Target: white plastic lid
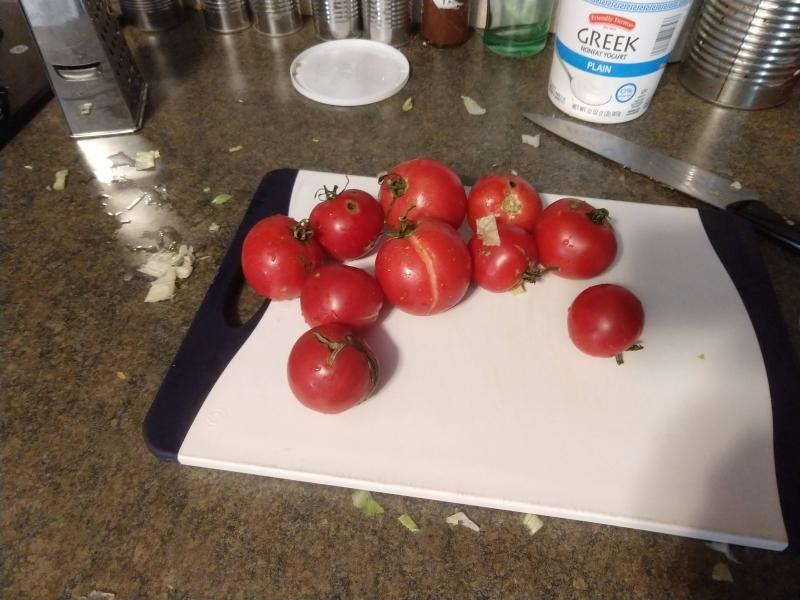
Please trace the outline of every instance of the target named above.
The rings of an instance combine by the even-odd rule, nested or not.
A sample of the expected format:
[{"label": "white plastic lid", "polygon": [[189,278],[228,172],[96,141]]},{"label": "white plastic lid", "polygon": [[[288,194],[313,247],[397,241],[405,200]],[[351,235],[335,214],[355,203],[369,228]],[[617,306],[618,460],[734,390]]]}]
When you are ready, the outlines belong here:
[{"label": "white plastic lid", "polygon": [[374,41],[355,39],[329,41],[308,49],[295,58],[290,69],[292,83],[301,94],[317,102],[339,106],[358,106],[377,102],[392,96],[402,89],[408,80],[410,68],[407,58],[393,47]]}]

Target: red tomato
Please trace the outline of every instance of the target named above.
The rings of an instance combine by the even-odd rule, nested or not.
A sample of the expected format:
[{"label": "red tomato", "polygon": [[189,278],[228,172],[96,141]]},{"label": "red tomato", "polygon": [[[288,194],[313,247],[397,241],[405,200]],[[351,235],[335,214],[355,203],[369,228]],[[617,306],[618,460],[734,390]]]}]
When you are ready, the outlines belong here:
[{"label": "red tomato", "polygon": [[341,413],[367,399],[376,388],[379,377],[379,363],[372,350],[347,327],[337,324],[325,324],[309,330],[299,338],[290,352],[287,369],[289,385],[292,392],[303,405],[318,412],[329,414]]},{"label": "red tomato", "polygon": [[275,215],[259,221],[248,233],[243,244],[242,257],[242,265],[246,281],[260,294],[273,300],[284,300],[299,297],[302,284],[311,272],[323,263],[324,255],[319,245],[311,236],[312,232],[307,228],[307,221],[299,222],[285,215]]},{"label": "red tomato", "polygon": [[608,220],[608,211],[604,209],[596,209],[584,201],[573,198],[563,198],[546,207],[542,212],[535,226],[534,234],[539,252],[539,260],[543,267],[552,269],[556,275],[569,279],[586,279],[599,275],[611,265],[617,254],[617,243],[614,230]]},{"label": "red tomato", "polygon": [[400,218],[406,216],[408,221],[415,222],[425,217],[442,219],[458,230],[466,214],[467,199],[465,190],[459,178],[449,167],[438,161],[426,158],[419,158],[395,166],[382,180],[378,199],[386,216],[386,223],[393,228],[400,228]]},{"label": "red tomato", "polygon": [[325,199],[315,206],[309,217],[310,225],[320,246],[330,256],[339,260],[351,260],[359,258],[369,253],[375,245],[384,227],[384,215],[380,204],[369,193],[355,189],[345,190],[337,194],[335,186],[333,191],[324,190]]},{"label": "red tomato", "polygon": [[577,296],[568,310],[568,329],[570,338],[577,348],[587,354],[597,357],[617,357],[617,363],[622,364],[622,353],[626,350],[638,350],[642,347],[635,345],[644,328],[644,311],[640,300],[626,288],[613,284],[600,284],[586,289]]},{"label": "red tomato", "polygon": [[301,311],[306,322],[312,327],[329,323],[338,323],[357,330],[366,328],[375,323],[383,302],[383,292],[378,281],[364,270],[343,264],[331,264],[319,268],[307,278],[302,287],[300,297]]},{"label": "red tomato", "polygon": [[473,278],[479,286],[492,292],[503,292],[511,290],[526,281],[533,282],[538,275],[535,269],[538,253],[534,238],[526,231],[518,226],[498,224],[497,228],[501,245],[486,245],[479,235],[472,236],[469,245],[473,266]]},{"label": "red tomato", "polygon": [[388,300],[399,309],[415,315],[429,315],[442,312],[452,307],[462,299],[469,285],[471,274],[471,259],[466,244],[452,226],[440,219],[423,219],[414,224],[406,223],[396,234],[385,241],[378,252],[375,264],[375,274]]},{"label": "red tomato", "polygon": [[542,210],[542,202],[540,196],[530,184],[518,176],[501,174],[493,174],[482,178],[472,187],[468,198],[467,213],[469,225],[472,230],[476,231],[475,221],[490,214],[494,214],[498,224],[503,223],[518,226],[531,233]]}]

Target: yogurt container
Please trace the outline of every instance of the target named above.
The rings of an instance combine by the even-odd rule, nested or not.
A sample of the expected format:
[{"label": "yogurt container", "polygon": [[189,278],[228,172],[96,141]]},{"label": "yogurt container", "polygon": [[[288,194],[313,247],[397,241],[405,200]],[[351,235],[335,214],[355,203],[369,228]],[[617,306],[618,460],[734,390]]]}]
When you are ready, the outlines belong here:
[{"label": "yogurt container", "polygon": [[692,0],[644,0],[637,2],[610,0],[561,0],[553,60],[548,88],[548,96],[558,108],[575,118],[600,123],[618,123],[628,121],[642,115],[649,105],[687,15]]}]

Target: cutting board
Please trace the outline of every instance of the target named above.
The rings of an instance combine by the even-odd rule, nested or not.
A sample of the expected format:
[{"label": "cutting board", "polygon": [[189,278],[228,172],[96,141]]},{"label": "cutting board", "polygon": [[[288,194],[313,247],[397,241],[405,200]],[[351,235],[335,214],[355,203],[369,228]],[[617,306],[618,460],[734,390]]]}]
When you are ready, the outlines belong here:
[{"label": "cutting board", "polygon": [[[346,185],[345,175],[279,169],[265,176],[145,419],[144,440],[158,458],[183,464],[587,521],[778,550],[798,540],[800,408],[800,369],[751,231],[743,222],[727,213],[587,198],[610,212],[620,245],[619,257],[607,272],[589,281],[568,281],[549,274],[521,295],[494,294],[472,286],[461,304],[440,315],[419,318],[386,306],[378,324],[364,335],[383,366],[380,385],[370,400],[336,417],[303,408],[292,396],[286,378],[286,360],[294,342],[306,329],[297,300],[265,303],[245,325],[236,322],[236,298],[244,283],[239,262],[244,235],[258,220],[277,212],[304,219],[314,206],[319,188]],[[625,285],[640,298],[647,313],[641,351],[626,353],[625,364],[581,354],[568,339],[566,317],[571,301],[587,286],[605,282]],[[349,176],[349,186],[377,194],[376,178]],[[375,254],[351,263],[371,272]],[[544,194],[545,204],[562,196]]]}]

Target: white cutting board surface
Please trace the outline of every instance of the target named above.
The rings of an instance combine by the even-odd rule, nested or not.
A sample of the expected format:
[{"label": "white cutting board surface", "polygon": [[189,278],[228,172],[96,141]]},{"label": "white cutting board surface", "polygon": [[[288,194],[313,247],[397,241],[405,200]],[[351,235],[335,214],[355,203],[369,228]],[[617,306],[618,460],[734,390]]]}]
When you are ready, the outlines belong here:
[{"label": "white cutting board surface", "polygon": [[[263,318],[207,397],[178,454],[184,464],[609,524],[777,550],[787,547],[775,476],[770,395],[761,353],[745,307],[708,241],[696,210],[589,198],[594,206],[608,208],[620,243],[620,256],[609,271],[589,281],[570,281],[548,275],[519,297],[471,289],[464,301],[443,315],[414,317],[394,308],[365,336],[382,363],[382,381],[374,397],[339,416],[320,415],[303,407],[292,397],[286,378],[286,361],[293,343],[307,329],[297,300],[271,303]],[[567,309],[577,294],[588,286],[604,282],[623,284],[639,296],[647,313],[641,352],[626,353],[625,365],[584,355],[569,342],[566,324]],[[345,185],[345,176],[299,171],[289,213],[298,220],[308,215],[322,186]],[[377,194],[376,178],[350,177],[350,186]],[[375,255],[351,263],[371,271]],[[562,196],[543,195],[546,204]]]}]

